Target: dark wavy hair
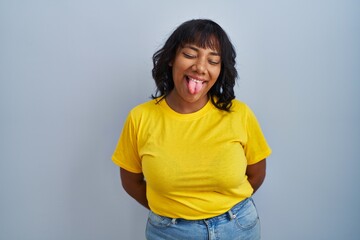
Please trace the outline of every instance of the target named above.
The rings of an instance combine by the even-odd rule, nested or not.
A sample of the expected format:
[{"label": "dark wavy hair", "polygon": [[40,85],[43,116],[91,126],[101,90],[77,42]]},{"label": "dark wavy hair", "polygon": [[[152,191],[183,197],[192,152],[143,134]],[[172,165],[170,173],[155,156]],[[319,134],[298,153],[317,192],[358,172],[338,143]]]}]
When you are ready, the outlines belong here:
[{"label": "dark wavy hair", "polygon": [[216,50],[220,53],[221,61],[221,69],[219,77],[208,93],[209,96],[214,106],[221,110],[230,111],[231,105],[231,101],[235,98],[234,91],[235,82],[237,77],[237,71],[235,67],[236,52],[226,33],[218,24],[211,20],[205,19],[196,19],[182,23],[169,37],[162,48],[155,52],[153,56],[153,64],[152,75],[155,81],[157,89],[156,90],[155,95],[151,95],[153,99],[161,97],[159,101],[163,99],[173,90],[174,86],[172,75],[172,68],[170,64],[175,58],[176,53],[179,48],[187,44],[194,44],[202,48],[210,48]]}]

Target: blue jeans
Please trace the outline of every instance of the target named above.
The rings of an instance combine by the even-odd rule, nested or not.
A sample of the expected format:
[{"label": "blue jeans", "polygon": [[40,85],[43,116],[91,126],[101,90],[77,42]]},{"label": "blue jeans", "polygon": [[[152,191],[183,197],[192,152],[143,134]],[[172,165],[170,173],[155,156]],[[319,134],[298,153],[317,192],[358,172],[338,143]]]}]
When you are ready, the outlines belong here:
[{"label": "blue jeans", "polygon": [[260,223],[257,211],[252,198],[248,198],[237,204],[229,211],[221,215],[206,219],[200,220],[192,220],[176,219],[160,216],[150,211],[146,228],[146,239],[149,240],[224,240],[260,240]]}]

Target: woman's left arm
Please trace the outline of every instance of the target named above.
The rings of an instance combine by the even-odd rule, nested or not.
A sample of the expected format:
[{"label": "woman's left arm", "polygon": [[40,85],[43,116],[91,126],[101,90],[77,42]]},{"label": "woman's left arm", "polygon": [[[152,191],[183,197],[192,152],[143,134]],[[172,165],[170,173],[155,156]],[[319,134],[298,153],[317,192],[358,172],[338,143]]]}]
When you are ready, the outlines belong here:
[{"label": "woman's left arm", "polygon": [[248,180],[254,190],[253,194],[254,193],[257,191],[262,184],[265,178],[266,174],[266,159],[264,159],[252,165],[248,165],[246,171],[246,175],[248,176]]}]

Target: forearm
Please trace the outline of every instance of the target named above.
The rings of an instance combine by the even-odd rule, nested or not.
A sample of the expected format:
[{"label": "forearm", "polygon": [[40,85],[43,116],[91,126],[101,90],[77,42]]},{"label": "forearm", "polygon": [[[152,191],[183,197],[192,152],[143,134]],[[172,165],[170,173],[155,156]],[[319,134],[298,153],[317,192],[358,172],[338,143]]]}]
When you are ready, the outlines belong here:
[{"label": "forearm", "polygon": [[265,175],[256,175],[252,176],[248,176],[248,180],[254,191],[253,193],[254,193],[259,189],[263,182],[265,178]]},{"label": "forearm", "polygon": [[263,182],[265,178],[266,174],[266,159],[264,159],[259,162],[255,164],[251,165],[248,165],[246,172],[246,174],[248,178],[248,180],[254,191],[253,193],[254,193],[259,189]]},{"label": "forearm", "polygon": [[126,187],[123,185],[124,188],[127,193],[138,202],[146,208],[149,209],[148,203],[146,195],[146,183],[147,182],[143,181],[142,182],[132,186],[133,187]]},{"label": "forearm", "polygon": [[148,203],[146,195],[146,182],[142,173],[133,173],[126,170],[122,168],[120,168],[120,173],[122,185],[124,189],[129,195],[146,208],[149,209]]}]

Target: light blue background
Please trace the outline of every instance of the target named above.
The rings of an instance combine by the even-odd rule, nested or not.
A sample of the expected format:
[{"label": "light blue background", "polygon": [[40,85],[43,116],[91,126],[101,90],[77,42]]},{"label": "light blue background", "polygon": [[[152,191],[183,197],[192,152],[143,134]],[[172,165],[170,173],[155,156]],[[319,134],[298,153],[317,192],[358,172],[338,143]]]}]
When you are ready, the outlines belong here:
[{"label": "light blue background", "polygon": [[0,239],[8,240],[119,239],[143,239],[147,212],[125,194],[120,185],[118,169],[110,159],[128,111],[137,104],[147,100],[154,91],[154,84],[150,74],[152,66],[151,57],[177,25],[188,19],[201,17],[214,19],[227,31],[237,50],[237,62],[240,78],[236,88],[237,98],[247,102],[253,109],[274,152],[268,160],[268,172],[266,181],[255,197],[262,221],[262,231],[264,240],[343,239],[359,239],[360,231],[360,106],[360,2],[348,0],[200,1],[174,1],[58,0],[0,0]]}]

